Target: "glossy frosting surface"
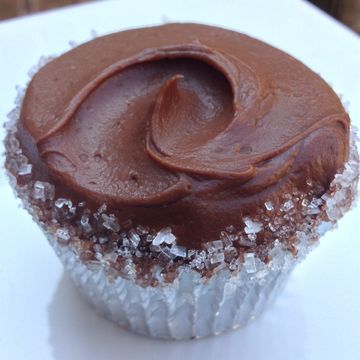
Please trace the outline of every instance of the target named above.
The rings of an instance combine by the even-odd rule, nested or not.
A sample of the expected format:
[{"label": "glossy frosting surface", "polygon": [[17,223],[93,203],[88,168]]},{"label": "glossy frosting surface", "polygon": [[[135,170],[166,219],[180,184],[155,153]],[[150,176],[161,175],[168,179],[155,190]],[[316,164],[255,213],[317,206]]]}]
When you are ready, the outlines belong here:
[{"label": "glossy frosting surface", "polygon": [[52,61],[38,72],[29,85],[23,105],[19,132],[26,154],[35,164],[35,172],[54,181],[60,193],[74,199],[84,199],[96,206],[106,203],[121,220],[131,219],[135,224],[146,224],[159,231],[162,227],[171,227],[180,244],[195,248],[205,241],[215,240],[223,228],[230,225],[243,227],[243,216],[250,216],[269,199],[276,202],[284,193],[303,187],[305,181],[310,179],[326,189],[337,171],[343,166],[348,154],[349,119],[337,96],[321,78],[292,57],[260,41],[228,30],[196,24],[170,24],[163,26],[125,31],[98,38],[74,49]]}]

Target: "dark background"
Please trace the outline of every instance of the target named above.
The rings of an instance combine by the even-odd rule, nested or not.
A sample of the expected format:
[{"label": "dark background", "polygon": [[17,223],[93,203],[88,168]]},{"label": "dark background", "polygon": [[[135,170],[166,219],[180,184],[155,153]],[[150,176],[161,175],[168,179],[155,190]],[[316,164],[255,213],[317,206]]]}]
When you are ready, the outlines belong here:
[{"label": "dark background", "polygon": [[[90,2],[95,0],[0,0],[0,20],[28,14],[72,4]],[[360,0],[308,0],[314,4],[358,33],[360,33]]]}]

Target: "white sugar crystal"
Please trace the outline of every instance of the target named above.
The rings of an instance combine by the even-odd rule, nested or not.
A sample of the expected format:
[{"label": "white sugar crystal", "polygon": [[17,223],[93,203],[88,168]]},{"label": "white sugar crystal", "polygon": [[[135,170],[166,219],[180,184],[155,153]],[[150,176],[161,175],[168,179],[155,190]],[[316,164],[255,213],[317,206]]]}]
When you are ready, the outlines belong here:
[{"label": "white sugar crystal", "polygon": [[132,229],[129,233],[129,238],[131,245],[135,248],[137,248],[140,242],[140,236],[133,230]]},{"label": "white sugar crystal", "polygon": [[244,266],[248,274],[249,273],[255,273],[257,270],[255,260],[255,254],[253,253],[248,253],[244,255]]},{"label": "white sugar crystal", "polygon": [[260,232],[262,229],[262,224],[251,219],[247,217],[246,217],[243,219],[246,226],[245,226],[244,230],[246,234],[254,234]]},{"label": "white sugar crystal", "polygon": [[253,241],[251,241],[248,237],[244,238],[246,237],[240,237],[239,242],[240,245],[246,247],[251,247],[255,245]]},{"label": "white sugar crystal", "polygon": [[39,181],[36,181],[34,184],[33,195],[34,199],[44,201],[49,200],[47,199],[51,200],[54,198],[54,194],[55,190],[54,191],[54,186],[48,183]]},{"label": "white sugar crystal", "polygon": [[257,237],[257,235],[253,233],[249,233],[247,236],[249,240],[253,243],[256,241]]},{"label": "white sugar crystal", "polygon": [[225,248],[228,248],[232,246],[233,244],[232,239],[231,241],[230,237],[226,236],[222,238],[222,242],[223,242]]},{"label": "white sugar crystal", "polygon": [[96,252],[102,253],[103,251],[102,246],[100,244],[96,244],[93,246],[93,250]]},{"label": "white sugar crystal", "polygon": [[158,245],[151,244],[149,248],[150,248],[150,251],[155,252],[156,252],[156,253],[161,251],[161,247]]},{"label": "white sugar crystal", "polygon": [[267,211],[273,211],[274,209],[274,207],[271,201],[266,201],[268,202],[264,202],[266,203],[264,204]]},{"label": "white sugar crystal", "polygon": [[101,214],[107,210],[107,206],[105,203],[101,205],[97,211],[100,215]]},{"label": "white sugar crystal", "polygon": [[321,211],[319,207],[320,206],[323,204],[323,201],[320,199],[313,198],[309,204],[308,203],[307,210],[307,214],[312,215],[319,214]]},{"label": "white sugar crystal", "polygon": [[287,253],[283,250],[282,246],[278,240],[276,240],[275,243],[274,247],[269,251],[269,254],[271,258],[270,267],[274,269],[280,269],[284,266],[286,259],[285,260],[286,254]]},{"label": "white sugar crystal", "polygon": [[34,183],[34,187],[33,196],[35,199],[45,201],[45,190],[43,182],[37,181]]},{"label": "white sugar crystal", "polygon": [[129,248],[125,246],[123,246],[117,251],[119,255],[123,257],[130,258],[132,256],[131,252]]},{"label": "white sugar crystal", "polygon": [[271,231],[274,232],[278,229],[277,228],[273,223],[269,223],[268,226]]},{"label": "white sugar crystal", "polygon": [[103,260],[103,256],[104,257],[102,253],[98,252],[95,252],[95,258],[100,261]]},{"label": "white sugar crystal", "polygon": [[159,257],[160,255],[160,259],[165,260],[169,260],[173,259],[176,255],[174,255],[168,247],[163,247],[165,248],[162,248]]},{"label": "white sugar crystal", "polygon": [[140,225],[139,224],[136,228],[137,233],[140,235],[144,235],[149,233],[149,228],[146,226]]},{"label": "white sugar crystal", "polygon": [[176,238],[171,232],[171,229],[169,228],[165,228],[161,230],[160,230],[153,240],[152,239],[152,244],[155,245],[160,245],[164,243],[169,244],[171,244],[175,242]]},{"label": "white sugar crystal", "polygon": [[289,200],[285,202],[280,208],[281,211],[288,211],[292,209],[293,207],[294,209],[294,203],[291,201],[293,200]]},{"label": "white sugar crystal", "polygon": [[196,256],[194,260],[191,261],[190,266],[199,270],[202,270],[205,266],[204,261],[205,260],[198,256]]},{"label": "white sugar crystal", "polygon": [[211,255],[210,259],[210,263],[213,264],[218,263],[224,261],[225,257],[224,253],[220,252],[219,253],[215,253],[212,255]]},{"label": "white sugar crystal", "polygon": [[190,258],[196,254],[196,250],[194,249],[189,249],[187,252],[187,257]]},{"label": "white sugar crystal", "polygon": [[225,257],[226,261],[230,261],[231,260],[235,257],[237,256],[237,252],[236,248],[232,247],[228,247],[230,248],[226,248],[224,253],[225,255]]},{"label": "white sugar crystal", "polygon": [[169,245],[170,245],[174,243],[175,243],[176,239],[175,235],[172,234],[172,233],[168,233],[164,240],[164,242]]},{"label": "white sugar crystal", "polygon": [[108,237],[104,236],[100,236],[99,239],[99,243],[102,245],[108,242],[109,238],[108,240]]},{"label": "white sugar crystal", "polygon": [[65,206],[69,207],[67,208],[72,208],[72,201],[68,199],[62,198],[58,198],[55,202],[55,207],[59,208],[60,209],[64,207]]},{"label": "white sugar crystal", "polygon": [[223,241],[219,240],[214,240],[216,241],[211,241],[206,243],[205,242],[203,246],[209,251],[207,252],[211,253],[216,252],[218,250],[220,250],[224,248],[224,244]]},{"label": "white sugar crystal", "polygon": [[301,203],[303,207],[307,207],[309,204],[309,200],[305,198],[306,199],[303,199]]},{"label": "white sugar crystal", "polygon": [[83,215],[81,218],[80,223],[85,232],[90,232],[92,229],[91,225],[89,223],[89,216],[87,215]]},{"label": "white sugar crystal", "polygon": [[187,251],[186,247],[177,245],[172,245],[172,248],[171,246],[170,251],[173,255],[184,258],[187,256]]},{"label": "white sugar crystal", "polygon": [[239,269],[240,267],[240,261],[238,259],[234,259],[230,262],[229,267],[229,268],[231,271],[235,271]]},{"label": "white sugar crystal", "polygon": [[63,240],[64,241],[69,241],[70,239],[70,235],[68,230],[66,229],[58,229],[55,234],[55,236],[59,239]]},{"label": "white sugar crystal", "polygon": [[117,218],[114,216],[116,215],[110,214],[111,215],[101,214],[103,221],[104,219],[103,225],[105,228],[114,232],[118,232],[120,229],[120,227]]},{"label": "white sugar crystal", "polygon": [[125,237],[124,237],[122,241],[122,245],[127,247],[131,247],[129,246],[131,245],[129,239]]},{"label": "white sugar crystal", "polygon": [[30,175],[32,171],[32,165],[30,164],[22,164],[19,168],[18,172],[17,172],[19,176],[23,176]]}]

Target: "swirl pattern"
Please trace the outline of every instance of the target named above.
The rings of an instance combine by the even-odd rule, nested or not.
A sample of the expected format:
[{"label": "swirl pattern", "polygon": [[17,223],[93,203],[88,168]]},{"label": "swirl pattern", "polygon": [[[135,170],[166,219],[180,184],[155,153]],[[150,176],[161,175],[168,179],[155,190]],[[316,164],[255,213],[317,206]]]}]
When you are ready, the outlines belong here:
[{"label": "swirl pattern", "polygon": [[23,105],[22,125],[34,140],[31,152],[36,156],[66,192],[99,203],[105,202],[135,221],[146,222],[155,227],[171,225],[185,244],[204,241],[217,235],[222,226],[240,223],[242,215],[254,212],[259,203],[293,188],[300,188],[305,179],[311,178],[326,188],[347,157],[349,120],[337,97],[322,79],[290,56],[255,39],[223,29],[194,24],[172,24],[164,26],[123,32],[96,39],[65,54],[44,67],[32,80]]}]

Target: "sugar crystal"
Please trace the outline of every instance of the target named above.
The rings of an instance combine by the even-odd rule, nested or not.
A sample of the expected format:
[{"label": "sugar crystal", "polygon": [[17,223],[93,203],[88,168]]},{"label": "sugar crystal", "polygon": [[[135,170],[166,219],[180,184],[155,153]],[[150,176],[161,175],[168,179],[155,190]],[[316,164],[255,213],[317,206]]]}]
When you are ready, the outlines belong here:
[{"label": "sugar crystal", "polygon": [[246,234],[254,234],[260,232],[262,229],[262,224],[251,219],[247,217],[246,217],[243,219],[246,226],[245,226],[244,230]]},{"label": "sugar crystal", "polygon": [[107,206],[105,203],[103,204],[98,208],[97,212],[100,214],[101,214],[107,210]]},{"label": "sugar crystal", "polygon": [[169,228],[165,228],[161,230],[160,230],[153,240],[152,239],[152,244],[155,245],[161,245],[162,243],[173,244],[171,243],[175,242],[176,238],[171,232],[171,229]]},{"label": "sugar crystal", "polygon": [[89,222],[89,216],[87,215],[83,215],[81,218],[80,223],[82,227],[85,232],[89,232],[93,229],[92,228]]},{"label": "sugar crystal", "polygon": [[187,257],[189,258],[193,257],[196,253],[196,250],[194,249],[189,249],[187,252]]},{"label": "sugar crystal", "polygon": [[187,256],[187,252],[186,247],[177,245],[172,245],[171,249],[170,247],[170,252],[174,255],[178,257],[186,258],[185,257]]},{"label": "sugar crystal", "polygon": [[214,240],[216,241],[211,241],[203,244],[206,250],[207,249],[209,253],[212,253],[218,250],[220,250],[224,248],[224,245],[222,241],[220,240]]},{"label": "sugar crystal", "polygon": [[177,255],[174,255],[168,247],[164,247],[163,249],[162,247],[160,254],[159,253],[159,258],[162,260],[169,261],[167,260],[171,260]]},{"label": "sugar crystal", "polygon": [[248,253],[244,255],[244,265],[247,272],[248,273],[255,273],[257,269],[256,267],[255,258],[255,254],[253,253]]},{"label": "sugar crystal", "polygon": [[214,253],[210,258],[210,263],[213,264],[218,263],[224,261],[225,257],[224,253],[220,252],[216,253]]},{"label": "sugar crystal", "polygon": [[281,211],[288,211],[292,209],[293,207],[294,209],[294,205],[292,201],[293,200],[289,200],[285,202],[280,208]]},{"label": "sugar crystal", "polygon": [[58,198],[55,202],[55,207],[59,208],[60,209],[64,207],[65,206],[69,207],[67,208],[72,208],[72,201],[68,199],[60,198]]},{"label": "sugar crystal", "polygon": [[137,248],[140,242],[140,236],[133,230],[132,229],[129,233],[129,238],[131,245],[135,248]]},{"label": "sugar crystal", "polygon": [[238,259],[234,259],[230,262],[229,267],[229,268],[231,271],[235,271],[239,269],[240,267],[240,261]]},{"label": "sugar crystal", "polygon": [[108,242],[109,241],[108,237],[104,236],[100,236],[98,241],[100,241],[98,242],[102,245]]},{"label": "sugar crystal", "polygon": [[255,245],[254,241],[250,240],[247,236],[246,238],[244,237],[240,237],[239,242],[240,245],[246,247],[251,247]]},{"label": "sugar crystal", "polygon": [[247,235],[249,240],[254,243],[256,241],[257,237],[257,235],[253,233],[250,233]]},{"label": "sugar crystal", "polygon": [[70,239],[70,235],[68,229],[58,229],[55,234],[56,237],[61,240],[65,241],[69,241]]},{"label": "sugar crystal", "polygon": [[277,227],[273,224],[270,222],[268,225],[269,229],[273,232],[275,232],[277,229]]},{"label": "sugar crystal", "polygon": [[149,228],[147,226],[139,225],[136,228],[136,230],[139,235],[143,235],[148,234],[149,230]]},{"label": "sugar crystal", "polygon": [[161,251],[161,247],[158,245],[151,244],[149,248],[151,250],[149,251],[155,252],[156,252],[156,253]]},{"label": "sugar crystal", "polygon": [[314,199],[316,198],[312,199],[310,203],[308,204],[307,209],[307,214],[311,215],[315,215],[320,213],[321,212],[319,206],[321,206],[322,203],[317,200],[321,200],[319,199]]},{"label": "sugar crystal", "polygon": [[33,195],[34,199],[44,201],[48,200],[52,200],[54,198],[54,194],[55,190],[54,191],[54,186],[48,183],[39,181],[35,181],[33,191]]},{"label": "sugar crystal", "polygon": [[120,227],[117,219],[114,214],[107,215],[103,213],[101,216],[104,221],[103,220],[103,225],[105,228],[114,232],[118,232],[120,229]]},{"label": "sugar crystal", "polygon": [[266,203],[264,204],[267,211],[273,211],[274,209],[274,207],[271,201],[266,201],[268,202],[264,202]]},{"label": "sugar crystal", "polygon": [[32,171],[32,165],[30,164],[24,164],[20,165],[18,172],[17,172],[19,176],[23,176],[30,175]]}]

